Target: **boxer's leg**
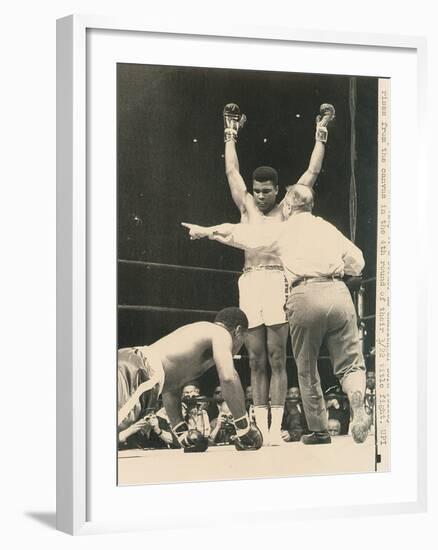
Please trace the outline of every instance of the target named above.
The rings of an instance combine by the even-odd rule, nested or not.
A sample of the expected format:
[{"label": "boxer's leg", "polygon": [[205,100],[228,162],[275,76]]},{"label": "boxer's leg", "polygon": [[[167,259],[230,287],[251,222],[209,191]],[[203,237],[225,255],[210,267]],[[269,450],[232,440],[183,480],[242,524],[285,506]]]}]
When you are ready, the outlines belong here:
[{"label": "boxer's leg", "polygon": [[258,428],[262,431],[265,445],[268,443],[268,416],[269,382],[266,342],[266,331],[261,314],[262,310],[261,296],[263,292],[263,288],[261,285],[261,276],[260,272],[249,272],[243,274],[239,279],[239,302],[240,308],[244,311],[248,318],[249,328],[245,341],[245,345],[248,352],[250,369],[251,369],[251,384],[253,391],[253,395],[254,411]]},{"label": "boxer's leg", "polygon": [[267,339],[267,346],[268,358],[271,369],[270,391],[271,397],[271,421],[269,441],[271,445],[277,445],[282,444],[281,431],[281,427],[287,390],[286,355],[286,344],[288,336],[288,324],[282,324],[266,327]]},{"label": "boxer's leg", "polygon": [[271,445],[279,445],[283,443],[281,435],[281,426],[287,389],[286,358],[286,347],[288,335],[288,325],[284,307],[287,295],[287,283],[282,270],[266,270],[263,274],[263,289],[261,293],[262,315],[263,321],[266,326],[268,359],[271,370],[270,390],[271,404],[271,420],[269,441]]},{"label": "boxer's leg", "polygon": [[253,394],[254,412],[256,420],[256,424],[262,433],[264,441],[268,443],[268,414],[269,384],[268,367],[266,345],[266,327],[262,325],[249,330],[245,339],[245,345],[247,349],[249,357],[249,363],[251,371],[251,383]]}]

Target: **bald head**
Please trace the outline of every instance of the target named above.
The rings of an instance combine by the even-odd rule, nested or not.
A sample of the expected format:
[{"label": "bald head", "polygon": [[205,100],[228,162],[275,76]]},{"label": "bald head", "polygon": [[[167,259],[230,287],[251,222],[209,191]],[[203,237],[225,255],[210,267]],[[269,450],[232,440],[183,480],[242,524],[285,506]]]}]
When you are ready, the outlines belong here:
[{"label": "bald head", "polygon": [[285,211],[286,218],[287,217],[294,213],[306,211],[311,213],[314,203],[314,198],[312,189],[306,185],[296,184],[288,188],[287,192],[284,199]]}]

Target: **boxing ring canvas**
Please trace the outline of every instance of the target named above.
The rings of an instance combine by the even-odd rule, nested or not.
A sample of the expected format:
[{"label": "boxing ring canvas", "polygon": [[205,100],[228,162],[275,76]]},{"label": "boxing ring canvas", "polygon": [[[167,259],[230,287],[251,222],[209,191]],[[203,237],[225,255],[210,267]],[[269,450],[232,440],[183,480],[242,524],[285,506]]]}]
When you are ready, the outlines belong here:
[{"label": "boxing ring canvas", "polygon": [[[403,274],[395,281],[394,268],[402,261],[404,247],[419,235],[422,227],[403,232],[403,217],[410,205],[400,193],[413,180],[419,182],[420,150],[415,145],[422,111],[404,112],[405,103],[419,104],[423,41],[414,38],[313,36],[300,32],[254,32],[248,29],[227,36],[213,31],[160,29],[96,18],[73,17],[58,21],[58,290],[58,528],[75,533],[105,529],[109,518],[115,529],[164,527],[158,510],[132,516],[132,502],[152,501],[175,517],[189,491],[199,499],[214,494],[218,503],[246,498],[255,503],[260,492],[275,491],[277,503],[255,505],[247,519],[288,515],[306,517],[318,496],[318,505],[337,513],[369,511],[416,510],[424,505],[425,472],[421,473],[421,448],[400,451],[401,397],[407,382],[390,365],[405,360],[394,340],[401,344],[407,332],[400,324],[402,305],[415,312],[425,295],[402,295]],[[365,443],[357,445],[349,434],[334,437],[331,445],[307,446],[298,441],[241,454],[231,446],[210,446],[205,453],[187,454],[176,448],[116,450],[116,349],[150,344],[180,326],[200,320],[212,321],[220,308],[238,304],[237,281],[242,269],[242,252],[210,241],[191,243],[179,225],[183,220],[206,225],[240,221],[225,178],[222,132],[222,107],[231,100],[240,104],[248,119],[246,134],[239,143],[239,162],[248,186],[253,168],[264,163],[278,169],[280,189],[297,181],[309,159],[318,105],[328,101],[336,106],[336,125],[331,129],[322,171],[315,187],[315,214],[331,222],[362,249],[366,263],[362,288],[353,295],[359,318],[359,328],[367,369],[375,371],[373,428]],[[417,365],[412,375],[419,392],[425,382],[417,344],[403,354]],[[324,348],[317,365],[325,389],[336,383]],[[234,361],[244,388],[250,382],[248,355],[244,347]],[[202,394],[211,395],[219,380],[213,368],[200,379]],[[287,364],[288,386],[298,385],[296,367],[289,342]],[[418,427],[424,416],[424,402],[408,422],[423,446]],[[332,486],[345,487],[343,500],[327,501]],[[300,495],[300,505],[292,507],[286,498],[288,490]],[[191,517],[184,515],[174,523],[187,524]]]}]

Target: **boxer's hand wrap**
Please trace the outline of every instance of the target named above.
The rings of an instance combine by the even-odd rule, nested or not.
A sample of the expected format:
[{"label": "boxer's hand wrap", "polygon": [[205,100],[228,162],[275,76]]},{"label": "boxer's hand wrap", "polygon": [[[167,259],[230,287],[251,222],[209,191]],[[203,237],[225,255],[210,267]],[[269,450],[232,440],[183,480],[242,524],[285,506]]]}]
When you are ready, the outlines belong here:
[{"label": "boxer's hand wrap", "polygon": [[223,111],[224,127],[224,142],[231,141],[236,142],[239,129],[243,127],[246,121],[246,116],[240,113],[240,109],[238,105],[233,103],[230,103],[225,106]]},{"label": "boxer's hand wrap", "polygon": [[323,143],[327,143],[328,133],[328,127],[335,119],[335,108],[330,104],[325,103],[320,106],[320,110],[319,114],[316,118],[316,129],[315,140]]},{"label": "boxer's hand wrap", "polygon": [[238,437],[240,437],[244,435],[249,432],[250,427],[250,423],[248,414],[245,414],[245,415],[239,418],[234,420],[234,425],[236,429],[236,433]]},{"label": "boxer's hand wrap", "polygon": [[263,444],[263,438],[261,432],[255,425],[251,425],[249,419],[248,414],[236,420],[234,422],[236,430],[237,436],[234,441],[236,449],[240,451],[251,450],[257,450],[261,448]]}]

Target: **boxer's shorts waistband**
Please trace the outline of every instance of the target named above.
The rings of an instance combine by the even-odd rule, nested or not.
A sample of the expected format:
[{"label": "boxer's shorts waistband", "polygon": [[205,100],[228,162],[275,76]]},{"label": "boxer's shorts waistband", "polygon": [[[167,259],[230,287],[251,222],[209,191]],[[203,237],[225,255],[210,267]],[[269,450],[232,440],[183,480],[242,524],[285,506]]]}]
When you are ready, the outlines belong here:
[{"label": "boxer's shorts waistband", "polygon": [[313,277],[302,277],[298,279],[291,283],[290,288],[291,289],[292,289],[302,284],[322,282],[341,281],[343,277],[334,275],[335,276]]},{"label": "boxer's shorts waistband", "polygon": [[284,270],[282,265],[259,265],[257,266],[251,266],[243,269],[243,274],[248,273],[256,271],[284,271]]},{"label": "boxer's shorts waistband", "polygon": [[159,394],[161,394],[164,385],[165,375],[164,370],[161,359],[158,354],[154,351],[148,346],[143,346],[139,347],[133,347],[134,352],[140,355],[144,361],[148,362],[153,371],[152,379],[159,384]]}]

